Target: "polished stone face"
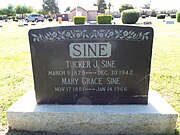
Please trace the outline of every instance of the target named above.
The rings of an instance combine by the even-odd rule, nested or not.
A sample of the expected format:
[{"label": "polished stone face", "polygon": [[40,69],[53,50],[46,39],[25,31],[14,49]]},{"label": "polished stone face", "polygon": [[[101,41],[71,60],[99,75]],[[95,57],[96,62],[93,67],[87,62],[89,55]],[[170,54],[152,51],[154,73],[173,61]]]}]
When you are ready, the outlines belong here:
[{"label": "polished stone face", "polygon": [[29,35],[34,81],[35,86],[36,98],[38,104],[117,104],[147,104],[148,92],[149,88],[150,70],[153,36],[153,29],[149,27],[140,27],[120,25],[83,25],[81,26],[68,26],[54,27],[39,29],[33,29],[29,31]]}]

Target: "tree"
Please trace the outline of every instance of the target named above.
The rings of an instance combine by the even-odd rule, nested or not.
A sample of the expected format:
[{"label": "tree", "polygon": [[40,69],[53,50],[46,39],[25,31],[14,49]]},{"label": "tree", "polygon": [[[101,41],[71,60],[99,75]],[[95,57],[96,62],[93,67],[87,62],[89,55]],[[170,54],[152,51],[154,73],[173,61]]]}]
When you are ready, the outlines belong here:
[{"label": "tree", "polygon": [[70,11],[70,7],[67,7],[65,10],[65,12],[68,11]]},{"label": "tree", "polygon": [[55,0],[43,0],[43,5],[42,5],[44,10],[47,12],[48,12],[51,17],[52,18],[54,14],[55,14],[59,13],[58,2]]},{"label": "tree", "polygon": [[39,9],[37,12],[37,13],[45,15],[48,15],[48,12],[43,9]]},{"label": "tree", "polygon": [[1,8],[0,11],[0,15],[6,15],[6,9],[5,8]]},{"label": "tree", "polygon": [[122,5],[119,9],[120,14],[122,11],[130,9],[134,9],[134,7],[130,4],[126,4]]},{"label": "tree", "polygon": [[105,13],[105,9],[107,9],[106,3],[105,0],[97,0],[97,3],[94,3],[94,6],[98,6],[98,13]]},{"label": "tree", "polygon": [[23,15],[27,13],[32,13],[33,12],[33,8],[30,6],[21,5],[17,5],[16,8],[16,12],[17,14],[21,14],[23,18]]},{"label": "tree", "polygon": [[16,14],[15,10],[13,5],[8,5],[8,7],[3,9],[2,10],[3,14],[9,16],[15,16]]},{"label": "tree", "polygon": [[141,8],[146,9],[150,9],[150,3],[146,4],[143,4],[145,5]]}]

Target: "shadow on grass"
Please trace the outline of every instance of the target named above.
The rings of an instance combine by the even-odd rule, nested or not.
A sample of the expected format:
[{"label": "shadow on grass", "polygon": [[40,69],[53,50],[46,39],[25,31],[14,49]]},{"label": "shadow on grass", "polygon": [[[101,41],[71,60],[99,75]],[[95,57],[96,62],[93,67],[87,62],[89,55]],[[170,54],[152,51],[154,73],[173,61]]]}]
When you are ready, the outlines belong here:
[{"label": "shadow on grass", "polygon": [[39,132],[34,132],[24,131],[20,131],[10,130],[4,135],[58,135],[60,134],[53,133]]}]

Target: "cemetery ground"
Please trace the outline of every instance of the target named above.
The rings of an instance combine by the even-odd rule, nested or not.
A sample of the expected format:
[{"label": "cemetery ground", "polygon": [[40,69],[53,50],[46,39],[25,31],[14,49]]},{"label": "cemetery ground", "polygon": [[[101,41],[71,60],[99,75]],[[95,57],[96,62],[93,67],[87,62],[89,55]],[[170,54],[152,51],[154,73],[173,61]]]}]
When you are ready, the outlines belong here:
[{"label": "cemetery ground", "polygon": [[[44,27],[57,25],[66,25],[70,22],[63,22],[63,24],[59,24],[56,22],[51,22],[38,23],[34,26],[29,24],[28,26],[18,27],[21,22],[7,22],[9,23],[2,22],[3,27],[0,28],[0,83],[0,135],[7,133],[8,122],[7,124],[6,110],[21,96],[28,90],[32,90],[34,86],[33,85],[33,79],[32,74],[30,53],[28,37],[28,30],[32,28]],[[138,26],[142,26],[144,21],[152,21],[152,25],[146,25],[154,27],[154,37],[151,70],[150,89],[156,90],[172,105],[179,115],[176,130],[176,134],[180,134],[180,71],[180,49],[179,45],[180,41],[180,23],[178,23],[174,20],[176,24],[165,24],[162,20],[158,20],[155,18],[148,18],[144,19],[140,19],[137,24]],[[19,133],[14,131],[12,132],[10,131],[6,134],[10,135],[15,134]],[[116,24],[122,24],[118,19]]]}]

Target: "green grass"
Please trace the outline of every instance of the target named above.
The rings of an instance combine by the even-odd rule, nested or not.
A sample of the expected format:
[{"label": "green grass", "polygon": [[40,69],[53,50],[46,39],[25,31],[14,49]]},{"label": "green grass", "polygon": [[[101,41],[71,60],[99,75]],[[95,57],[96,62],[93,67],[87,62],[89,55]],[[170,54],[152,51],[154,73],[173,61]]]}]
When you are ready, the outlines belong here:
[{"label": "green grass", "polygon": [[154,43],[152,61],[151,78],[150,85],[151,89],[156,90],[161,93],[161,94],[175,109],[178,113],[179,117],[178,118],[177,126],[176,130],[180,132],[180,45],[179,47],[180,39],[180,23],[176,23],[175,25],[169,25],[165,24],[157,25],[154,26],[155,32]]},{"label": "green grass", "polygon": [[11,24],[8,25],[4,25],[0,30],[0,72],[1,70],[0,79],[0,110],[1,114],[0,115],[0,125],[7,125],[7,120],[5,112],[9,106],[13,103],[23,94],[24,94],[27,89],[31,89],[33,88],[32,77],[31,64],[29,52],[28,35],[27,36],[28,28],[18,28],[17,25]]},{"label": "green grass", "polygon": [[[27,34],[30,27],[17,27],[17,24],[5,24],[0,30],[0,82],[0,125],[7,126],[7,120],[5,112],[9,106],[13,103],[22,95],[29,89],[33,89],[33,81],[31,65],[29,46],[28,40],[28,36]],[[163,97],[173,106],[180,116],[180,47],[180,23],[176,23],[173,25],[164,24],[161,20],[145,18],[149,21],[152,21],[152,27],[154,28],[155,32],[153,47],[152,65],[151,72],[150,89],[159,91]],[[180,118],[179,116],[177,124],[177,132],[180,131]],[[146,19],[142,19],[137,22],[142,23]],[[31,27],[37,27],[36,25]]]}]

